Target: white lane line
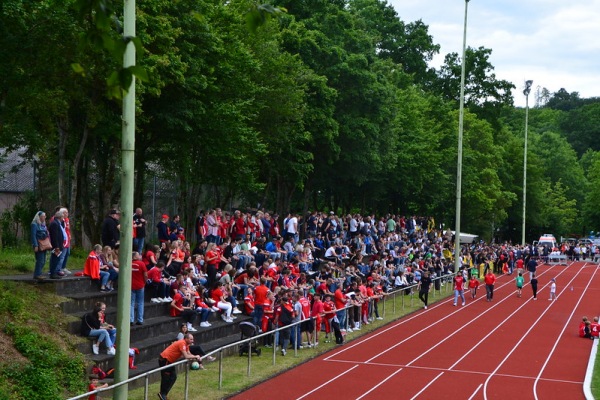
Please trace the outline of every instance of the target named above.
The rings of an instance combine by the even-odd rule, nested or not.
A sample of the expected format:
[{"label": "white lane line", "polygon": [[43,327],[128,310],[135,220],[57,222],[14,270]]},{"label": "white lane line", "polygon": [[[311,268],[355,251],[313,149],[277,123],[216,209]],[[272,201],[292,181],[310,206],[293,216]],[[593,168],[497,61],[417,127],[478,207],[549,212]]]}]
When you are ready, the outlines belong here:
[{"label": "white lane line", "polygon": [[[490,380],[494,375],[508,359],[516,350],[520,344],[537,325],[537,324],[545,315],[551,308],[555,302],[552,302],[537,319],[532,323],[530,327],[525,333],[521,339],[517,342],[513,348],[491,373],[489,375],[484,384],[483,395],[484,393],[484,400],[487,400],[487,387]],[[563,289],[560,293],[561,294],[565,292],[569,286],[575,279],[583,270],[581,267],[580,270],[573,277]]]},{"label": "white lane line", "polygon": [[327,381],[319,386],[299,397],[296,399],[298,400],[302,399],[313,393],[337,379],[338,379],[358,367],[359,366],[358,364],[353,367],[341,373]]}]

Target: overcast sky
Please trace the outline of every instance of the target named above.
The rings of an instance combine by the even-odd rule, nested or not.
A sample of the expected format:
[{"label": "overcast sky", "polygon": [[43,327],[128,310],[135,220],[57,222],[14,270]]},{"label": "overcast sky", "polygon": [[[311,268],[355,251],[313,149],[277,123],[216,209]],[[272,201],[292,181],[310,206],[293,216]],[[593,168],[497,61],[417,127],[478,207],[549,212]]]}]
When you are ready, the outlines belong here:
[{"label": "overcast sky", "polygon": [[[563,88],[570,92],[579,92],[581,98],[600,97],[600,0],[470,0],[468,4],[467,45],[474,48],[482,46],[492,50],[490,61],[495,68],[496,77],[511,82],[518,88],[512,92],[517,106],[525,106],[525,98],[522,92],[525,80],[533,80],[533,90],[543,86],[553,93]],[[411,22],[420,19],[427,25],[435,43],[441,46],[440,54],[432,60],[432,66],[439,67],[447,53],[456,52],[461,56],[465,5],[464,0],[387,0],[396,10],[402,22]],[[530,96],[530,106],[534,99]]]}]

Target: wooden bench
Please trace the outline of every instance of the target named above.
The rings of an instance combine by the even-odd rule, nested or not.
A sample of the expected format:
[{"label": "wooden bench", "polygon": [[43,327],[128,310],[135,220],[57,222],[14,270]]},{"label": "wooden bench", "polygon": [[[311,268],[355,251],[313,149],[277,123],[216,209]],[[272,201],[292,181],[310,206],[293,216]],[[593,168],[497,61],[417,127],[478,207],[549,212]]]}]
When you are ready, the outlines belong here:
[{"label": "wooden bench", "polygon": [[565,254],[562,254],[558,255],[548,255],[548,264],[551,265],[567,265],[568,259],[568,258]]}]

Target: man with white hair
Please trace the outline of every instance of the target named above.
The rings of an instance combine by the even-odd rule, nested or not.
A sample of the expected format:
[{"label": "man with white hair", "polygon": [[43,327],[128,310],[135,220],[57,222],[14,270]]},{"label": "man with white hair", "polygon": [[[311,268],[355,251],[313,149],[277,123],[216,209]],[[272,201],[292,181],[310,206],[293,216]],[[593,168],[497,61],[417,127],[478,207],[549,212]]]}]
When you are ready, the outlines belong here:
[{"label": "man with white hair", "polygon": [[60,210],[55,213],[53,221],[49,224],[49,234],[52,247],[49,267],[50,279],[61,279],[64,273],[60,271],[62,257],[61,257],[64,250],[64,244],[67,237],[63,220],[64,216],[63,212]]}]

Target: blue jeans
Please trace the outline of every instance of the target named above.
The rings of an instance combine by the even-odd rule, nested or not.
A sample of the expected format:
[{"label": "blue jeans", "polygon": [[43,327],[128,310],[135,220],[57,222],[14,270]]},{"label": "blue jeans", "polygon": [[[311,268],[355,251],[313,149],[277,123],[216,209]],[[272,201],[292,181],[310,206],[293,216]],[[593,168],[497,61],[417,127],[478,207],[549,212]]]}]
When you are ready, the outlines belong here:
[{"label": "blue jeans", "polygon": [[56,273],[60,271],[60,256],[56,256],[53,251],[51,253],[49,265],[49,274],[52,276],[58,274]]},{"label": "blue jeans", "polygon": [[346,309],[343,309],[336,312],[336,315],[339,321],[340,329],[346,329]]},{"label": "blue jeans", "polygon": [[200,323],[205,322],[208,320],[210,313],[210,309],[206,308],[197,308],[196,311],[200,317]]},{"label": "blue jeans", "polygon": [[131,290],[131,295],[130,322],[133,323],[135,319],[135,308],[137,308],[137,322],[143,323],[144,318],[144,288],[137,290]]},{"label": "blue jeans", "polygon": [[254,325],[260,328],[262,325],[262,320],[264,312],[264,307],[265,306],[256,304],[254,310],[252,314],[253,320]]},{"label": "blue jeans", "polygon": [[35,257],[35,259],[34,278],[40,276],[41,276],[43,268],[45,264],[47,251],[39,251],[34,253]]},{"label": "blue jeans", "polygon": [[[112,348],[114,343],[111,339],[109,332],[105,329],[92,329],[89,334],[89,337],[97,338],[99,344],[103,341],[108,349]],[[116,335],[116,331],[115,329],[115,333]]]},{"label": "blue jeans", "polygon": [[66,269],[66,266],[68,258],[70,254],[70,247],[65,247],[67,248],[63,248],[61,255],[59,257],[59,262],[57,272]]},{"label": "blue jeans", "polygon": [[455,290],[454,303],[456,306],[459,295],[463,303],[465,302],[464,291],[465,290]]},{"label": "blue jeans", "polygon": [[138,252],[141,255],[143,255],[144,244],[145,242],[145,238],[134,238],[133,241],[133,250]]}]

